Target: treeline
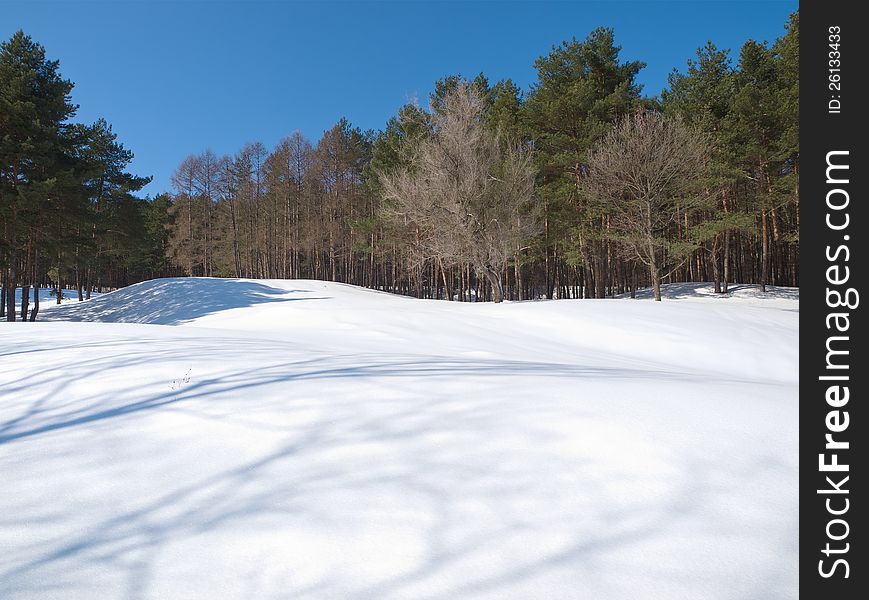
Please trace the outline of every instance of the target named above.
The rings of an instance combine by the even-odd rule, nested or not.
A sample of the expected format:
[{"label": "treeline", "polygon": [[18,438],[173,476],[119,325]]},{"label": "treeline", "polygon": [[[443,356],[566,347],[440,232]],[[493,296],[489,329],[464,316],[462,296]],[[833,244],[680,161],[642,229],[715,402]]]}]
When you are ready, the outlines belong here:
[{"label": "treeline", "polygon": [[[131,195],[146,181],[123,172],[130,157],[103,122],[89,128],[67,124],[69,83],[58,78],[55,62],[40,71],[60,90],[52,120],[40,117],[40,135],[57,142],[51,158],[21,159],[22,148],[49,147],[44,144],[17,144],[5,132],[14,120],[3,118],[3,285],[26,285],[56,268],[60,282],[74,282],[85,290],[94,285],[121,286],[138,279],[171,274],[265,278],[312,278],[345,282],[418,297],[460,299],[601,298],[667,282],[714,281],[716,291],[726,291],[729,283],[799,285],[798,14],[791,15],[783,36],[770,45],[748,40],[735,57],[709,43],[680,71],[674,70],[660,99],[645,97],[636,79],[644,63],[623,60],[611,29],[597,28],[586,39],[566,41],[535,61],[537,81],[525,92],[509,79],[492,83],[482,74],[470,81],[454,75],[436,82],[428,107],[409,102],[379,132],[363,131],[342,119],[313,144],[297,131],[270,149],[252,142],[230,157],[206,151],[186,158],[172,177],[173,193],[145,203]],[[3,47],[3,56],[12,56],[43,51],[20,33]],[[85,152],[100,130],[107,153]],[[49,210],[66,211],[64,220],[45,218]],[[0,85],[15,78],[2,71]]]},{"label": "treeline", "polygon": [[[20,320],[36,320],[39,309],[39,286],[77,287],[80,300],[89,296],[94,287],[108,286],[115,287],[165,273],[168,266],[162,245],[167,238],[165,213],[170,203],[167,197],[150,203],[133,195],[151,180],[125,172],[133,155],[120,144],[110,125],[101,119],[91,125],[72,122],[77,108],[69,99],[73,84],[59,75],[58,62],[46,59],[44,48],[20,31],[0,45],[0,272],[2,276],[0,315],[10,321],[16,320],[15,287],[21,287]],[[31,286],[34,298],[30,305]]]},{"label": "treeline", "polygon": [[[611,29],[596,29],[585,40],[565,42],[535,62],[539,80],[524,94],[510,79],[492,84],[482,74],[470,81],[454,75],[437,82],[428,107],[408,103],[378,132],[363,131],[342,120],[313,144],[298,132],[281,141],[271,153],[260,143],[250,144],[234,156],[216,157],[209,151],[186,158],[174,176],[170,261],[189,275],[252,277],[298,277],[334,280],[420,297],[462,299],[605,297],[664,282],[715,281],[716,291],[726,291],[729,282],[798,286],[798,15],[793,14],[784,35],[770,45],[748,40],[733,63],[729,52],[707,43],[683,72],[674,71],[661,98],[645,98],[636,79],[644,63],[622,60]],[[666,123],[659,135],[675,135],[674,128],[684,130],[681,161],[677,182],[659,190],[654,223],[632,225],[628,190],[612,181],[601,187],[592,164],[618,124],[633,119],[639,110]],[[491,189],[511,157],[530,160],[534,178],[531,194],[518,200],[515,189]],[[637,165],[661,167],[659,140],[645,140],[655,152],[648,156],[622,138],[622,155]],[[475,107],[455,132],[445,132],[448,120],[461,117],[455,96],[464,94]],[[395,173],[421,171],[428,173],[417,182],[403,181],[405,196],[396,189]],[[461,167],[452,177],[465,180],[450,190],[459,196],[446,200],[445,175]],[[460,234],[470,226],[455,217],[463,211],[478,221],[468,240]],[[494,142],[502,156],[486,162]],[[499,223],[497,236],[482,220]],[[684,156],[689,147],[703,156]]]}]

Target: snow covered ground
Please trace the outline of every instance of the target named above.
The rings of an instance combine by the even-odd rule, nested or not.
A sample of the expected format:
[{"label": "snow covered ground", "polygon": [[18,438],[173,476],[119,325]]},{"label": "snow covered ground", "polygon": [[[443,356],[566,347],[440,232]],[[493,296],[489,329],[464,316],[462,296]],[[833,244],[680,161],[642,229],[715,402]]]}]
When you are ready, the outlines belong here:
[{"label": "snow covered ground", "polygon": [[44,304],[39,323],[0,324],[0,598],[82,599],[263,598],[777,599],[797,597],[797,290],[778,288],[764,298],[744,287],[727,298],[713,298],[702,285],[664,288],[677,301],[593,300],[484,304],[421,301],[326,282],[175,279],[146,282],[80,303]]}]

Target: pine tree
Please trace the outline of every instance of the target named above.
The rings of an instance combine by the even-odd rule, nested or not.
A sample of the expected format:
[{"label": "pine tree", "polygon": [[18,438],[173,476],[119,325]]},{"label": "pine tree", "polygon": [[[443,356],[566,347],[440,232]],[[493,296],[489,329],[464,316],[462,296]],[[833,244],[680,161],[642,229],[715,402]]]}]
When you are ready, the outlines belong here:
[{"label": "pine tree", "polygon": [[22,319],[26,319],[29,288],[39,267],[41,241],[44,237],[45,211],[58,201],[52,189],[61,164],[62,139],[66,122],[75,112],[76,106],[71,103],[70,96],[73,84],[58,73],[59,62],[46,59],[45,49],[19,30],[6,42],[0,43],[0,220],[2,224],[2,245],[0,249],[0,267],[4,272],[4,286],[7,290],[7,320],[15,320],[13,289],[20,283],[22,288]]},{"label": "pine tree", "polygon": [[538,58],[535,62],[538,78],[525,104],[526,125],[534,144],[538,170],[537,191],[540,197],[544,230],[538,244],[544,265],[547,297],[553,297],[554,291],[561,287],[560,274],[564,260],[570,258],[586,267],[594,286],[585,281],[587,293],[597,298],[605,295],[608,265],[607,243],[600,234],[606,229],[606,214],[598,207],[580,202],[579,189],[586,170],[588,152],[620,116],[631,113],[641,102],[639,85],[635,78],[645,64],[639,61],[622,62],[619,56],[621,48],[615,44],[613,29],[597,28],[582,43],[574,39],[554,48],[549,55]]},{"label": "pine tree", "polygon": [[703,133],[710,142],[710,160],[704,183],[707,199],[702,222],[689,224],[684,227],[684,236],[700,241],[711,262],[716,293],[726,292],[730,278],[730,256],[731,236],[734,232],[753,230],[753,217],[737,205],[736,191],[740,175],[726,126],[731,111],[736,82],[736,74],[732,68],[728,50],[720,50],[709,41],[705,46],[697,50],[696,60],[689,59],[686,74],[674,70],[669,77],[669,88],[662,93],[662,105],[665,113],[678,116],[688,125]]},{"label": "pine tree", "polygon": [[759,240],[760,248],[759,281],[763,292],[770,281],[770,243],[779,238],[779,232],[776,211],[784,199],[773,182],[780,172],[781,165],[780,142],[785,129],[783,116],[778,106],[780,91],[774,53],[762,43],[750,40],[742,46],[731,111],[726,121],[736,162],[742,170],[755,212],[759,218]]},{"label": "pine tree", "polygon": [[789,231],[782,236],[782,240],[786,247],[789,275],[788,285],[797,285],[799,229],[799,180],[800,158],[799,135],[799,13],[795,12],[789,18],[786,34],[775,42],[772,49],[776,60],[777,78],[779,83],[778,108],[782,117],[782,133],[779,143],[779,158],[782,162],[782,171],[776,185],[780,192],[785,198],[783,206],[783,217],[790,223]]}]

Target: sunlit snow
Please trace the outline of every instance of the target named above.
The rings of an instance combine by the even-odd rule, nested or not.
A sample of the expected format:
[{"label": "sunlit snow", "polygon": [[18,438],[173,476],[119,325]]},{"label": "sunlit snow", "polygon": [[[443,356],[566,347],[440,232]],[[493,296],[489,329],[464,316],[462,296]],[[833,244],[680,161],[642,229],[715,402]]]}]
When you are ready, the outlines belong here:
[{"label": "sunlit snow", "polygon": [[570,300],[493,304],[417,300],[321,281],[165,279],[139,284],[80,303],[70,300],[57,307],[44,291],[39,322],[0,324],[0,598],[100,599],[104,598],[637,599],[794,598],[797,594],[797,290],[738,286],[726,297],[716,297],[708,284],[666,286],[664,303],[646,299]]}]

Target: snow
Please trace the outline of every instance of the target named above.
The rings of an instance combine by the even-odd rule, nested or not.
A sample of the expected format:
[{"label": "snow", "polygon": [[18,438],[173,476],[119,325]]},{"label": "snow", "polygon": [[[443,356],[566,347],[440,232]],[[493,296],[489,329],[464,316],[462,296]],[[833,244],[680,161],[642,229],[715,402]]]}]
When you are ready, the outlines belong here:
[{"label": "snow", "polygon": [[763,296],[744,286],[719,299],[707,284],[665,287],[666,300],[568,300],[494,304],[417,300],[321,281],[166,279],[138,284],[79,303],[45,304],[36,323],[3,323],[0,332],[0,598],[413,598],[536,598],[655,599],[792,598],[797,596],[797,290],[780,287]]}]

